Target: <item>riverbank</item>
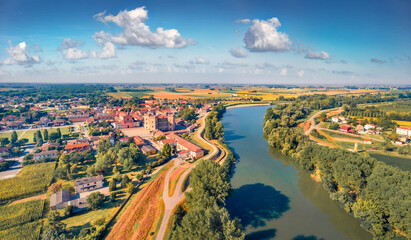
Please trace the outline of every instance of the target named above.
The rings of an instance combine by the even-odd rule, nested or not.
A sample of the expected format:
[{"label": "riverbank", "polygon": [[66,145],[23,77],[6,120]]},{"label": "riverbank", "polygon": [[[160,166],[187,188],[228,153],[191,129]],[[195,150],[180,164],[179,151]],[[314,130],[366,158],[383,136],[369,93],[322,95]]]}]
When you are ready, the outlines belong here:
[{"label": "riverbank", "polygon": [[225,143],[233,150],[240,160],[235,166],[231,180],[233,192],[227,203],[227,207],[231,216],[241,218],[248,239],[302,239],[302,236],[312,239],[361,240],[372,239],[371,234],[362,229],[359,222],[339,207],[338,203],[330,199],[328,194],[321,184],[315,182],[308,173],[301,169],[288,157],[281,154],[269,146],[263,137],[262,124],[268,106],[257,106],[248,108],[237,108],[229,110],[225,113],[222,121],[225,135]]},{"label": "riverbank", "polygon": [[269,106],[272,104],[268,103],[264,103],[252,104],[246,103],[248,104],[240,104],[242,103],[239,104],[226,106],[226,109],[229,109],[243,107],[247,107],[262,106]]}]

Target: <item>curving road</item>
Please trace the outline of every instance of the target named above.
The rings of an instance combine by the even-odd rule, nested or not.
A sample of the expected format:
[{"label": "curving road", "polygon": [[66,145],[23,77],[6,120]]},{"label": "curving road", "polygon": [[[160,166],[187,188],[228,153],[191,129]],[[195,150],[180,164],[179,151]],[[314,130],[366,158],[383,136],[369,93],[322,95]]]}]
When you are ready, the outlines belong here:
[{"label": "curving road", "polygon": [[[167,173],[165,177],[165,181],[163,193],[163,199],[165,207],[164,213],[159,231],[157,235],[156,240],[163,240],[164,236],[169,219],[173,211],[177,205],[181,202],[184,197],[184,192],[181,191],[184,181],[186,177],[196,165],[197,162],[187,169],[180,177],[175,189],[173,196],[170,197],[168,192],[169,186],[169,181],[170,175],[174,169],[178,167],[182,162],[182,160],[178,158],[174,158],[174,165]],[[207,155],[204,159],[208,160],[214,155],[218,152],[218,148],[202,137],[202,133],[205,127],[205,118],[207,117],[208,113],[203,116],[203,123],[199,129],[196,134],[198,138],[202,140],[206,144],[212,147],[213,151]]]}]

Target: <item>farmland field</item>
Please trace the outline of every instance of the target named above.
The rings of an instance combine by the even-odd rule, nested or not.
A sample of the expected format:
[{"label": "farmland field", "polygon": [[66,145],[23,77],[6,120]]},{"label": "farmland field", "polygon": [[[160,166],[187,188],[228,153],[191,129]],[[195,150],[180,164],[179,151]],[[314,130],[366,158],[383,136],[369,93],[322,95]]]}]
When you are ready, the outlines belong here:
[{"label": "farmland field", "polygon": [[16,204],[14,204],[0,207],[0,239],[39,239],[40,230],[42,225],[41,217],[42,218],[45,202],[45,200],[35,200]]},{"label": "farmland field", "polygon": [[384,111],[389,112],[411,112],[411,101],[409,100],[407,101],[402,101],[390,103],[382,104],[381,104],[377,106]]},{"label": "farmland field", "polygon": [[46,192],[46,188],[50,185],[53,177],[53,172],[55,168],[55,162],[50,162],[48,163],[42,163],[30,165],[25,166],[20,173],[18,173],[16,177],[7,179],[0,180],[0,203],[7,201],[12,200],[18,199]]},{"label": "farmland field", "polygon": [[403,127],[411,127],[411,121],[395,121],[397,124]]},{"label": "farmland field", "polygon": [[370,153],[370,156],[389,165],[397,167],[403,170],[410,171],[411,173],[411,158],[399,157],[376,153]]}]

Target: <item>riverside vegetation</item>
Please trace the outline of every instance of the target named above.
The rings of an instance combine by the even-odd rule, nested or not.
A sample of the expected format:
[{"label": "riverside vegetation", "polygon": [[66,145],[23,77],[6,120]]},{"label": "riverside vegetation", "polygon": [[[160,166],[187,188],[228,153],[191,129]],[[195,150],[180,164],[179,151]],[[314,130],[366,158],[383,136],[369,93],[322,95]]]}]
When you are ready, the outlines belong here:
[{"label": "riverside vegetation", "polygon": [[212,239],[223,240],[227,239],[234,240],[242,240],[245,236],[239,218],[231,219],[229,214],[225,206],[231,191],[231,186],[229,182],[232,164],[236,161],[235,157],[231,150],[223,142],[223,129],[220,120],[225,111],[225,107],[221,105],[216,105],[206,118],[205,133],[206,137],[213,139],[219,139],[219,143],[227,150],[227,156],[222,166],[215,162],[210,160],[201,160],[191,173],[189,178],[191,191],[185,193],[186,197],[186,204],[183,204],[184,207],[178,206],[174,214],[174,222],[169,239],[176,240],[187,239]]},{"label": "riverside vegetation", "polygon": [[[314,110],[338,107],[347,104],[352,104],[368,102],[382,102],[388,99],[394,99],[401,96],[388,96],[328,97],[321,95],[319,96],[303,96],[288,105],[280,105],[268,109],[265,115],[263,129],[267,140],[270,145],[281,150],[283,154],[292,156],[299,165],[316,176],[322,183],[325,189],[330,193],[330,197],[335,200],[350,214],[361,221],[362,227],[371,232],[375,239],[401,239],[410,238],[409,225],[411,217],[409,213],[411,173],[389,166],[370,157],[366,154],[353,153],[342,149],[324,147],[314,144],[309,139],[297,125]],[[410,97],[409,92],[406,96],[402,93],[401,97]]]}]

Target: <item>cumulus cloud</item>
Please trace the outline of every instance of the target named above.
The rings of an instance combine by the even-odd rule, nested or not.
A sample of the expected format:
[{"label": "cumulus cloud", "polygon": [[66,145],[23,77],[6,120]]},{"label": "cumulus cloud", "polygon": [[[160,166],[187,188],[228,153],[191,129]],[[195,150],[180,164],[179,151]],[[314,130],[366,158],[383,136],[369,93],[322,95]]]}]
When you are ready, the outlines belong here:
[{"label": "cumulus cloud", "polygon": [[377,58],[371,58],[370,61],[374,63],[380,63],[381,64],[387,62],[385,60]]},{"label": "cumulus cloud", "polygon": [[280,72],[281,77],[282,76],[286,76],[288,72],[287,68],[282,68]]},{"label": "cumulus cloud", "polygon": [[292,48],[292,43],[289,39],[287,34],[280,32],[276,29],[282,26],[277,18],[272,18],[267,20],[260,20],[256,19],[252,21],[253,25],[249,27],[245,35],[244,40],[246,47],[249,51],[256,52],[265,52],[269,51],[276,52],[287,51]]},{"label": "cumulus cloud", "polygon": [[239,23],[247,24],[251,22],[251,20],[249,19],[239,19],[234,22]]},{"label": "cumulus cloud", "polygon": [[162,27],[158,27],[155,32],[151,31],[149,26],[145,23],[148,18],[148,12],[144,6],[133,10],[127,11],[128,10],[121,11],[116,15],[105,15],[105,12],[99,13],[94,16],[96,20],[104,23],[108,23],[112,22],[123,29],[123,32],[109,37],[110,42],[122,45],[136,45],[151,48],[183,48],[194,43],[191,39],[186,39],[180,36],[180,33],[175,29],[163,29]]},{"label": "cumulus cloud", "polygon": [[305,58],[310,59],[321,60],[325,60],[329,58],[329,54],[323,51],[318,52],[320,53],[313,52],[309,50],[308,49],[305,53]]},{"label": "cumulus cloud", "polygon": [[96,42],[102,49],[102,51],[92,51],[90,52],[91,56],[95,58],[99,58],[103,59],[112,58],[116,57],[116,50],[114,44],[109,41],[108,39],[108,35],[102,31],[94,34],[93,38]]},{"label": "cumulus cloud", "polygon": [[10,47],[6,49],[10,57],[2,61],[0,61],[0,65],[14,65],[14,64],[18,65],[22,65],[27,67],[31,67],[34,64],[40,63],[42,59],[38,56],[31,56],[28,48],[25,42],[22,42],[15,46],[13,46],[10,41],[9,43]]},{"label": "cumulus cloud", "polygon": [[299,77],[303,77],[304,75],[304,71],[302,70],[300,71],[298,71],[297,74]]},{"label": "cumulus cloud", "polygon": [[65,60],[71,61],[75,61],[78,59],[84,59],[89,57],[89,55],[87,52],[80,49],[78,47],[83,45],[84,43],[80,41],[73,39],[68,38],[63,41],[60,45],[59,49],[63,56]]},{"label": "cumulus cloud", "polygon": [[189,62],[192,64],[206,64],[206,65],[210,63],[209,60],[203,59],[205,58],[197,57],[193,60]]},{"label": "cumulus cloud", "polygon": [[233,48],[229,51],[232,56],[238,58],[244,58],[248,56],[248,55],[243,49],[239,48]]}]

